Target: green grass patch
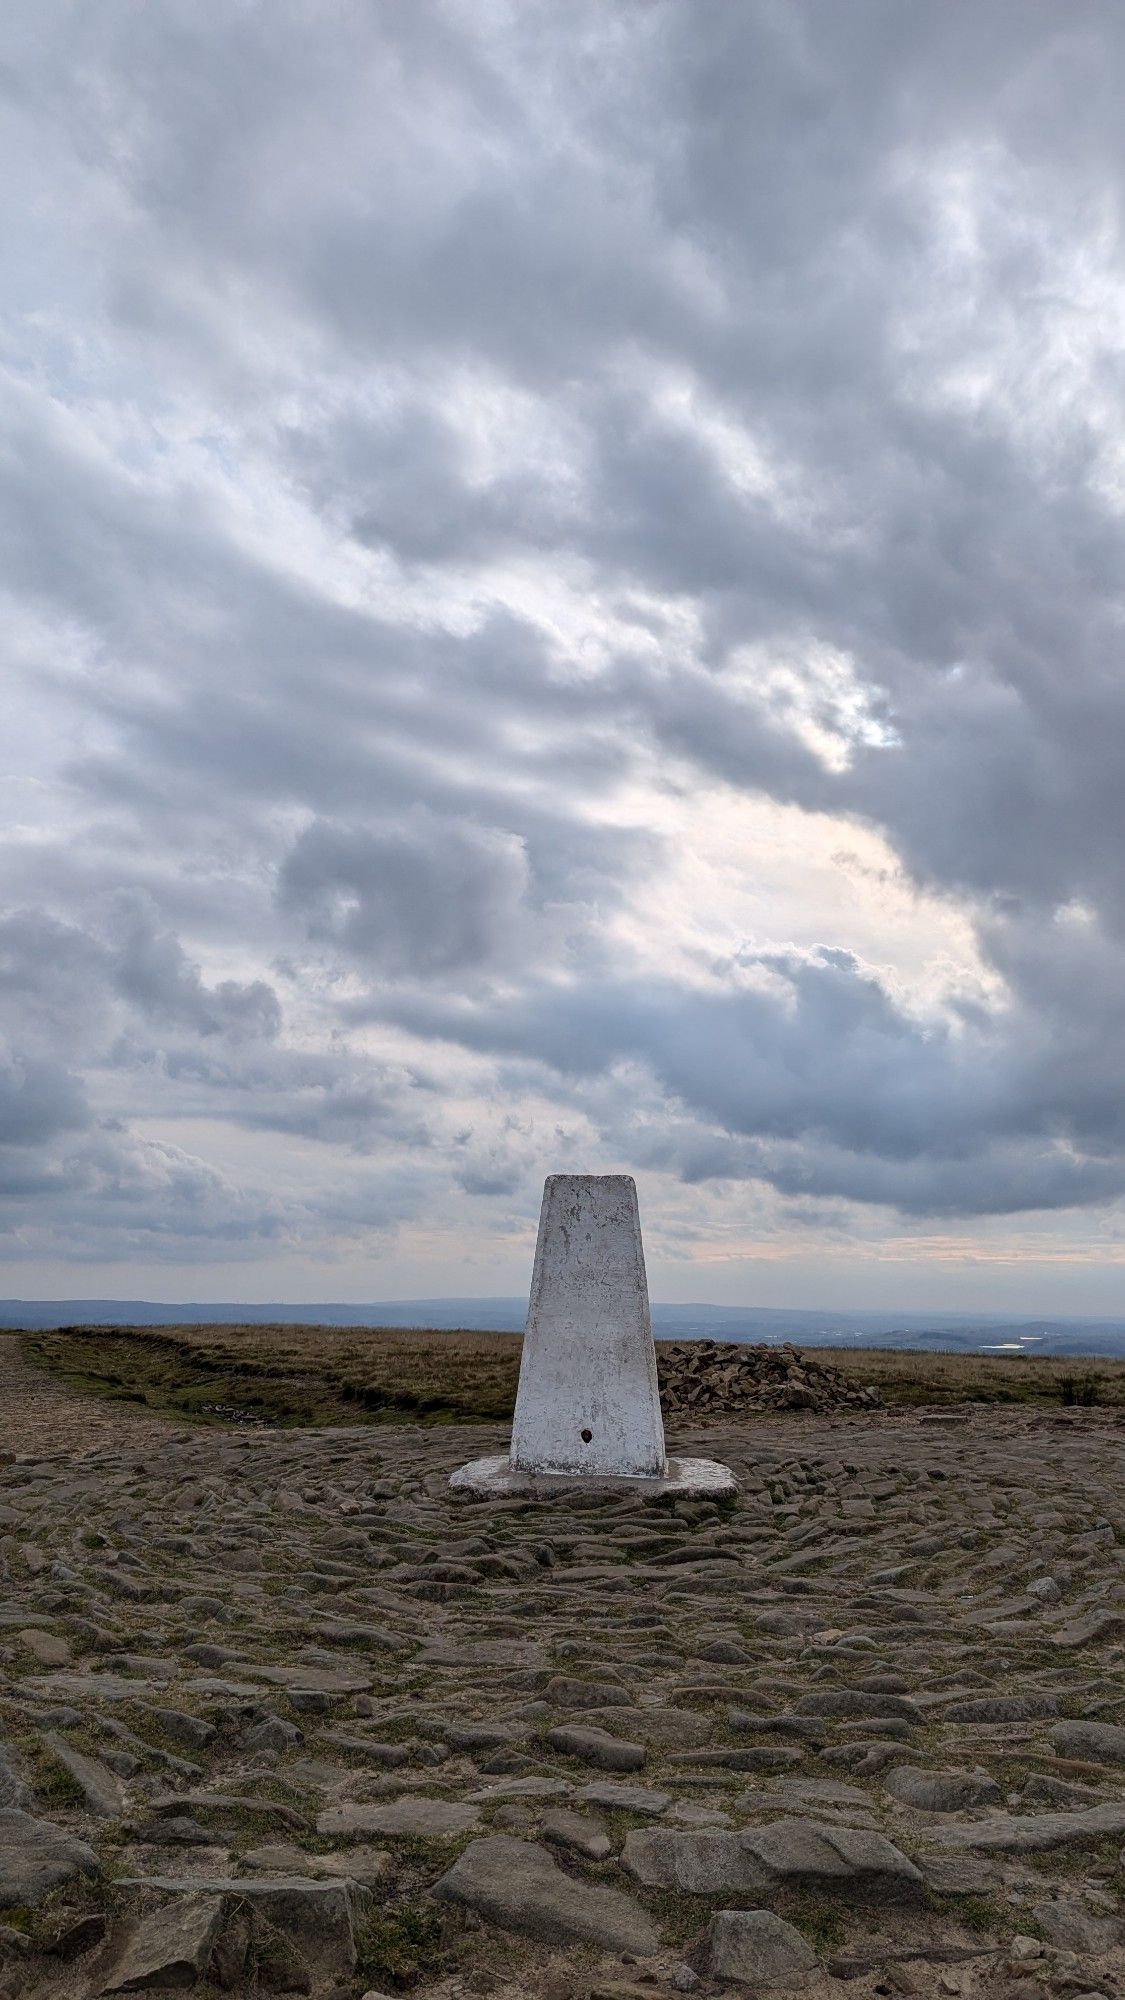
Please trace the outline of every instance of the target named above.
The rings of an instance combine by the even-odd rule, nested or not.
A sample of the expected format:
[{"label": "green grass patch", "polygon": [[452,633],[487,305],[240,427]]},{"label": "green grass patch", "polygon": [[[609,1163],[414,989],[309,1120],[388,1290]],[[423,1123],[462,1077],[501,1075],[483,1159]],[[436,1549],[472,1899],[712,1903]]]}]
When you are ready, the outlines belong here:
[{"label": "green grass patch", "polygon": [[785,1916],[820,1955],[824,1956],[840,1949],[846,1939],[847,1927],[839,1908],[824,1900],[808,1895],[796,1895],[789,1898]]},{"label": "green grass patch", "polygon": [[431,1904],[403,1902],[385,1905],[370,1912],[364,1919],[357,1933],[357,1971],[373,1983],[405,1987],[413,1985],[423,1974],[437,1972],[443,1961],[444,1926],[441,1912]]},{"label": "green grass patch", "polygon": [[[958,1899],[956,1906],[956,1918],[967,1930],[976,1935],[990,1935],[1009,1929],[1011,1925],[1011,1914],[994,1901],[985,1897],[969,1896]],[[1020,1928],[1028,1934],[1039,1935],[1038,1929],[1034,1925],[1029,1913],[1020,1913]]]},{"label": "green grass patch", "polygon": [[63,1809],[86,1806],[85,1794],[77,1781],[61,1762],[47,1750],[41,1750],[34,1760],[33,1787],[37,1796],[48,1808]]},{"label": "green grass patch", "polygon": [[1084,1878],[1090,1874],[1092,1867],[1099,1867],[1112,1872],[1116,1871],[1121,1845],[1120,1838],[1102,1836],[1088,1841],[1070,1843],[1066,1846],[1034,1852],[1021,1857],[1036,1873],[1048,1877]]},{"label": "green grass patch", "polygon": [[710,1922],[714,1909],[720,1907],[737,1907],[737,1902],[727,1898],[710,1899],[679,1890],[665,1889],[641,1889],[638,1896],[654,1918],[665,1944],[683,1949],[700,1938]]}]

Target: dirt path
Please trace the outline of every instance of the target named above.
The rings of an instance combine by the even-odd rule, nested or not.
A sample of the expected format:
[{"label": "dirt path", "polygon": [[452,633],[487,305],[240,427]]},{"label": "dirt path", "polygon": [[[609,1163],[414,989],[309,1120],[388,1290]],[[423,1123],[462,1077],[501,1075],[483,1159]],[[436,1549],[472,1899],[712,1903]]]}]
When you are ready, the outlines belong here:
[{"label": "dirt path", "polygon": [[181,1428],[137,1405],[102,1402],[78,1394],[29,1363],[22,1354],[18,1334],[0,1333],[0,1460],[8,1454],[42,1457],[57,1453],[80,1454],[91,1449],[113,1445],[131,1447],[182,1433]]}]

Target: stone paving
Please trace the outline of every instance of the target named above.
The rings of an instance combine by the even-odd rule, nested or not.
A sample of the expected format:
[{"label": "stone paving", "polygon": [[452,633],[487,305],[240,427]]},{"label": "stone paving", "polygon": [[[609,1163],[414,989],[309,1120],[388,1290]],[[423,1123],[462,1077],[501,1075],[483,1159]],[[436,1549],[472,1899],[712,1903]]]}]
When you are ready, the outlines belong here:
[{"label": "stone paving", "polygon": [[[788,1414],[670,1436],[671,1449],[722,1456],[743,1481],[735,1502],[477,1501],[448,1489],[453,1466],[504,1446],[498,1428],[189,1431],[24,1382],[0,1461],[0,1992],[14,2000],[192,1989],[198,1994],[296,1992],[354,2000],[367,1991],[628,2000],[674,1992],[1110,1996],[1123,1990],[1125,1845],[1125,1461],[1119,1424],[1099,1411]],[[0,1390],[21,1378],[12,1342],[0,1342]]]}]

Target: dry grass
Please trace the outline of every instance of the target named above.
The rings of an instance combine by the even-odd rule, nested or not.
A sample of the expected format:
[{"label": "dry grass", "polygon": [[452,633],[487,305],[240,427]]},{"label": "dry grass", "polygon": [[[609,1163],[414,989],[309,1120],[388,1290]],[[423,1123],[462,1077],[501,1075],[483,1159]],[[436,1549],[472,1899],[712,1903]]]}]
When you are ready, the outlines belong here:
[{"label": "dry grass", "polygon": [[90,1394],[141,1402],[164,1412],[212,1422],[264,1421],[289,1425],[371,1422],[475,1422],[506,1418],[512,1411],[519,1364],[520,1336],[500,1333],[275,1325],[80,1327],[23,1336],[26,1356]]},{"label": "dry grass", "polygon": [[1108,1406],[1125,1406],[1125,1360],[1088,1357],[938,1353],[876,1349],[857,1349],[817,1355],[841,1369],[849,1378],[877,1388],[887,1404],[903,1406],[944,1405],[960,1402],[1070,1404]]},{"label": "dry grass", "polygon": [[[156,1411],[207,1423],[266,1422],[287,1425],[423,1422],[440,1424],[503,1421],[511,1416],[519,1367],[520,1336],[506,1333],[272,1325],[81,1327],[23,1334],[22,1346],[29,1359],[85,1392],[103,1398],[141,1402]],[[875,1386],[891,1406],[942,1406],[960,1402],[1125,1405],[1125,1360],[1038,1358],[858,1349],[842,1352],[819,1349],[816,1357],[856,1382]]]}]

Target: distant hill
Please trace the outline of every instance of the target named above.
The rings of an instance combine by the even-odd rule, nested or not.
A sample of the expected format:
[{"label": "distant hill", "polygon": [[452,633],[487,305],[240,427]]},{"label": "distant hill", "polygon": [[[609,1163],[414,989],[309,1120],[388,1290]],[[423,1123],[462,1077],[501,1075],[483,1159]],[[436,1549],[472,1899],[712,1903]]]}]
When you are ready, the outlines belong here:
[{"label": "distant hill", "polygon": [[[702,1303],[678,1305],[654,1304],[652,1314],[656,1338],[707,1338],[730,1341],[778,1342],[789,1340],[828,1348],[847,1345],[974,1352],[989,1349],[1081,1355],[1125,1356],[1125,1319],[1022,1319],[996,1314],[832,1311],[719,1306]],[[512,1297],[416,1299],[361,1303],[315,1302],[171,1302],[96,1299],[0,1300],[0,1327],[44,1329],[62,1325],[268,1323],[522,1330],[527,1301]]]}]

